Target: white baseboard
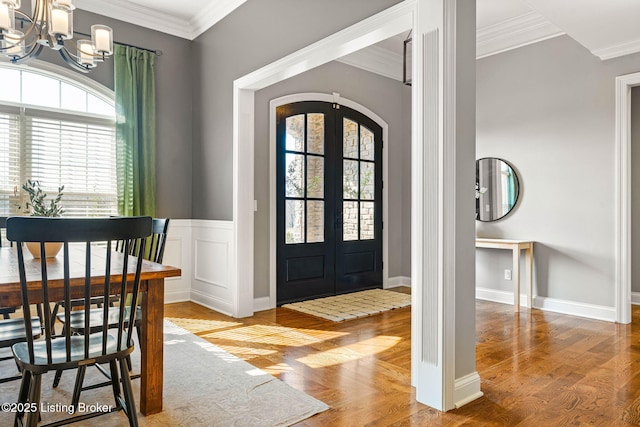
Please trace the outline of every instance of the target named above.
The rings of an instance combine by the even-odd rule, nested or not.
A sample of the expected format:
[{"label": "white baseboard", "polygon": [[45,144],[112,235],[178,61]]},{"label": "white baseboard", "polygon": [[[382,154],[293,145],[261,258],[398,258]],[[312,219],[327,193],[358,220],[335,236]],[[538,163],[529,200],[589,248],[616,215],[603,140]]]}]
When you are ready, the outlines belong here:
[{"label": "white baseboard", "polygon": [[191,294],[190,300],[193,302],[220,313],[233,317],[233,306],[229,302],[215,297],[199,291],[192,289]]},{"label": "white baseboard", "polygon": [[634,305],[640,305],[640,292],[632,292],[631,297],[631,303]]},{"label": "white baseboard", "polygon": [[[535,297],[533,301],[533,307],[542,310],[571,315],[581,317],[612,322],[616,322],[615,307],[602,306],[544,297]],[[508,304],[513,304],[513,292],[481,288],[476,288],[476,299]],[[521,295],[520,302],[522,306],[527,306],[526,295]]]},{"label": "white baseboard", "polygon": [[483,396],[483,393],[480,388],[481,386],[481,380],[479,375],[476,371],[465,376],[455,380],[454,391],[454,400],[455,408],[459,408]]},{"label": "white baseboard", "polygon": [[[484,300],[489,301],[500,303],[513,305],[513,292],[483,288],[476,288],[476,299]],[[527,295],[520,295],[520,306],[527,306]]]},{"label": "white baseboard", "polygon": [[386,287],[387,289],[402,286],[406,286],[411,287],[411,278],[406,276],[397,276],[395,277],[390,277],[388,281],[388,283]]},{"label": "white baseboard", "polygon": [[598,320],[602,320],[612,322],[616,322],[616,312],[615,307],[602,306],[596,305],[556,299],[543,297],[536,297],[534,300],[534,308],[538,308],[542,310],[582,317]]},{"label": "white baseboard", "polygon": [[271,304],[271,298],[267,296],[268,297],[263,297],[255,298],[254,301],[254,312],[257,312],[267,310],[274,308]]},{"label": "white baseboard", "polygon": [[165,292],[165,296],[164,300],[165,304],[182,302],[186,302],[191,300],[190,290],[188,291]]}]

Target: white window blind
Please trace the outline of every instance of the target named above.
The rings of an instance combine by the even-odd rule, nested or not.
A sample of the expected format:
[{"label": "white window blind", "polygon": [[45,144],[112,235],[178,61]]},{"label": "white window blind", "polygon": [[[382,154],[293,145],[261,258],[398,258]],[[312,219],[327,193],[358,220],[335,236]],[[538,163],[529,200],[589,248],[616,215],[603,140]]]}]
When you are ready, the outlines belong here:
[{"label": "white window blind", "polygon": [[115,163],[115,133],[113,124],[71,118],[42,117],[28,110],[25,119],[25,140],[28,154],[25,158],[24,164],[27,176],[40,181],[48,192],[55,194],[58,187],[64,185],[64,194],[62,203],[65,215],[76,216],[109,216],[117,213],[117,197]]},{"label": "white window blind", "polygon": [[20,182],[21,176],[21,166],[20,161],[21,145],[20,116],[15,114],[0,112],[0,215],[4,216],[8,215],[16,210],[16,205],[20,202],[16,189]]},{"label": "white window blind", "polygon": [[[115,143],[115,113],[112,101],[97,93],[92,93],[91,89],[48,73],[45,77],[36,72],[22,70],[18,73],[8,69],[5,74],[15,79],[14,84],[20,87],[21,99],[0,92],[0,216],[23,214],[17,208],[28,200],[28,196],[21,186],[27,179],[39,180],[49,199],[55,197],[59,186],[64,185],[62,204],[65,216],[107,216],[117,214],[117,189]],[[44,99],[31,96],[34,92],[54,94]],[[46,85],[38,88],[32,85]]]}]

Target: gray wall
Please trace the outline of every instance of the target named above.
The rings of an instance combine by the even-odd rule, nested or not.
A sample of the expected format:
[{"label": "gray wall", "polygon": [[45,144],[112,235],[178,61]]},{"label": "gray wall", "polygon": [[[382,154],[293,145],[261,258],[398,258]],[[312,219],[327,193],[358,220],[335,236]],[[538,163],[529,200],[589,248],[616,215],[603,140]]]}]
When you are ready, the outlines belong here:
[{"label": "gray wall", "polygon": [[[155,59],[157,123],[157,199],[156,204],[158,216],[177,218],[192,218],[192,184],[191,180],[192,158],[192,134],[191,130],[192,102],[192,82],[189,76],[190,65],[192,61],[190,41],[109,18],[79,10],[74,12],[74,26],[76,31],[90,33],[90,25],[98,23],[108,25],[113,28],[116,41],[152,49],[160,49],[164,54]],[[113,57],[109,59],[86,75],[113,90]],[[40,59],[67,67],[58,54],[46,49]]]},{"label": "gray wall", "polygon": [[[603,62],[566,35],[480,60],[477,64],[477,157],[493,156],[502,158],[512,163],[521,178],[521,200],[509,217],[494,223],[476,223],[477,235],[483,237],[530,239],[535,241],[535,278],[534,295],[558,299],[614,307],[614,155],[615,77],[637,71],[640,60],[639,53]],[[476,251],[477,287],[512,291],[513,282],[503,280],[503,269],[511,269],[511,253],[484,248]]]},{"label": "gray wall", "polygon": [[632,292],[640,292],[640,87],[636,87],[632,89],[632,118],[631,122],[632,126],[631,130],[632,172],[632,182],[631,186],[632,196],[632,219],[631,223],[632,233]]},{"label": "gray wall", "polygon": [[197,89],[194,93],[193,142],[193,195],[193,217],[200,219],[231,220],[233,215],[232,208],[232,110],[232,89],[234,80],[310,44],[362,20],[399,2],[395,0],[346,1],[342,0],[249,0],[194,41],[192,46],[191,77]]},{"label": "gray wall", "polygon": [[[406,181],[410,181],[410,169],[405,165],[411,149],[410,130],[411,93],[408,87],[397,81],[337,62],[332,62],[256,92],[255,102],[255,192],[259,210],[255,215],[255,270],[254,275],[255,297],[269,296],[269,220],[269,203],[271,195],[269,191],[269,103],[272,99],[296,93],[313,92],[329,94],[337,92],[344,98],[354,101],[368,108],[386,121],[389,126],[389,139],[384,143],[388,150],[389,179],[385,184],[388,189],[389,220],[385,224],[389,232],[389,263],[388,268],[390,277],[410,275],[410,240],[402,239],[410,225],[410,199],[408,205],[404,202]],[[403,114],[409,114],[408,122]],[[403,269],[407,263],[409,268]]]}]

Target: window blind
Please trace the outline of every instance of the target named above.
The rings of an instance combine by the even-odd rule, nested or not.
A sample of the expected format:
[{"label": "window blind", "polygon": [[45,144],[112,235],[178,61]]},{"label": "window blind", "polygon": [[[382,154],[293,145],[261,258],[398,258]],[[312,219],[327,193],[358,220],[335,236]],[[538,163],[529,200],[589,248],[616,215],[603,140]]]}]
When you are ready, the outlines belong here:
[{"label": "window blind", "polygon": [[115,126],[107,120],[102,120],[53,114],[46,115],[38,114],[38,110],[26,110],[24,119],[25,141],[24,169],[27,177],[33,180],[39,180],[47,194],[56,194],[58,187],[64,185],[64,195],[62,201],[65,216],[109,216],[117,213],[117,196],[115,158]]},{"label": "window blind", "polygon": [[20,156],[21,152],[20,145],[21,136],[20,125],[20,116],[15,114],[0,112],[0,216],[8,216],[17,211],[17,206],[19,202],[19,196],[17,191],[21,178],[21,173]]}]

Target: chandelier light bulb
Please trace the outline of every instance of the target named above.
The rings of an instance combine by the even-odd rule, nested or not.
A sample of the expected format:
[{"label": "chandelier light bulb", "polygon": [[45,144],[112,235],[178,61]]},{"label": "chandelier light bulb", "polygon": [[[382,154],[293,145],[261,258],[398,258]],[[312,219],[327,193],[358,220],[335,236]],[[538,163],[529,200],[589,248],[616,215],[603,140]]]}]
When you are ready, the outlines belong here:
[{"label": "chandelier light bulb", "polygon": [[15,11],[13,7],[12,7],[10,3],[0,2],[0,31],[8,31],[14,29],[14,21]]},{"label": "chandelier light bulb", "polygon": [[10,30],[5,33],[2,42],[2,48],[6,50],[2,51],[9,57],[21,57],[24,53],[24,35],[21,31],[15,30]]}]

